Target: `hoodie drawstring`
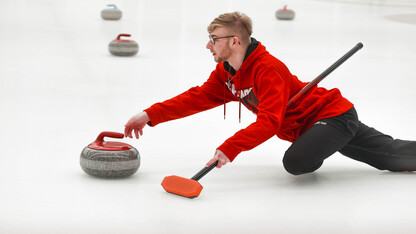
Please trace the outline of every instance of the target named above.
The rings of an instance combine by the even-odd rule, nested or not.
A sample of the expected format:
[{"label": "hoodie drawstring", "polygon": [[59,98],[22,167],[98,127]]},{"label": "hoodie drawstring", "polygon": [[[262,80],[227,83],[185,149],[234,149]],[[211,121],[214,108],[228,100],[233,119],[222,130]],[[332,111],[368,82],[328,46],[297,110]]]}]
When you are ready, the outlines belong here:
[{"label": "hoodie drawstring", "polygon": [[[228,81],[225,81],[224,84],[223,96],[224,106],[224,121],[226,118],[226,104],[225,95],[226,89],[228,89],[227,85],[229,85],[231,84],[230,80],[227,74],[227,77]],[[239,123],[241,123],[241,103],[242,90],[240,89],[236,92],[239,103]],[[241,86],[241,81],[239,78],[239,89]]]},{"label": "hoodie drawstring", "polygon": [[241,79],[239,79],[239,98],[238,96],[239,102],[239,123],[241,123],[241,98],[242,94],[241,87]]},{"label": "hoodie drawstring", "polygon": [[224,108],[224,121],[226,118],[226,107],[225,92],[227,87],[226,86],[226,82],[224,82],[224,89],[223,94]]}]

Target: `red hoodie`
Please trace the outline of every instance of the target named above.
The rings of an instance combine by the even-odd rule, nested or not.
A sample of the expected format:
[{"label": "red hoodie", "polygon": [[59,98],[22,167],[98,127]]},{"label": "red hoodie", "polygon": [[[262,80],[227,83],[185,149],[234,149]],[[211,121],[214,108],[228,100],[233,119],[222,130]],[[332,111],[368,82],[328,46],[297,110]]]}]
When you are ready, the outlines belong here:
[{"label": "red hoodie", "polygon": [[296,76],[292,75],[286,66],[279,60],[270,54],[259,41],[257,47],[248,56],[234,76],[230,73],[228,62],[218,63],[215,70],[211,74],[208,80],[201,86],[194,87],[179,95],[161,103],[157,103],[145,110],[151,121],[149,125],[154,126],[160,123],[184,117],[213,108],[231,101],[239,101],[257,116],[256,120],[246,128],[239,131],[218,147],[232,162],[240,152],[249,150],[261,144],[275,135],[281,139],[293,142],[317,121],[321,119],[336,116],[343,113],[352,108],[353,104],[343,97],[338,89],[329,90],[319,87],[314,87],[298,101],[289,107],[287,107],[288,100],[307,84],[298,80]]}]

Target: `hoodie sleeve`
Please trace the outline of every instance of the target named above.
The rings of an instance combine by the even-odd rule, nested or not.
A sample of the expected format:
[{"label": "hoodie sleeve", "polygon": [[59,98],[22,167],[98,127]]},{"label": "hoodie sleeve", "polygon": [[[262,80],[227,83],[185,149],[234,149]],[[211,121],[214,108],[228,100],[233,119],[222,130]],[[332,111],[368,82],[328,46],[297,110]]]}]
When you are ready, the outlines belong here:
[{"label": "hoodie sleeve", "polygon": [[144,110],[148,115],[151,121],[149,123],[150,126],[155,126],[160,123],[185,117],[213,108],[230,101],[230,97],[224,97],[224,85],[219,74],[220,72],[217,65],[217,69],[212,72],[209,78],[202,86],[198,86],[191,88],[183,93],[176,96],[163,102],[154,104],[150,107]]},{"label": "hoodie sleeve", "polygon": [[284,117],[285,112],[290,93],[287,82],[281,75],[276,67],[268,67],[260,71],[255,79],[256,93],[259,103],[257,117],[256,121],[251,124],[246,128],[239,131],[217,148],[222,151],[232,162],[240,152],[252,149],[274,136],[279,130]]}]

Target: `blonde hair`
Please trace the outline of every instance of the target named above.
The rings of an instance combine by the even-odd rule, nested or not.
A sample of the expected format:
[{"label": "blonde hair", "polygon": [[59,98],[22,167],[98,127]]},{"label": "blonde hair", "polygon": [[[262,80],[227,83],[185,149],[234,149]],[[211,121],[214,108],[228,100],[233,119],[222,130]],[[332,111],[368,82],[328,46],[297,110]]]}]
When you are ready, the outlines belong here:
[{"label": "blonde hair", "polygon": [[250,37],[252,33],[252,22],[250,18],[246,15],[236,11],[237,12],[225,13],[220,15],[211,22],[207,28],[209,35],[214,31],[216,27],[224,27],[231,31],[230,32],[239,37],[239,38],[243,44],[248,45],[251,41]]}]

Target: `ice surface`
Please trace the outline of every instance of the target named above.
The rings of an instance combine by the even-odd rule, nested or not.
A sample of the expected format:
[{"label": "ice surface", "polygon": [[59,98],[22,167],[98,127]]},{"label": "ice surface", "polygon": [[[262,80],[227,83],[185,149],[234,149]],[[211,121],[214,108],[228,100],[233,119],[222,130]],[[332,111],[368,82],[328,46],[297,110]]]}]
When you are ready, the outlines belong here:
[{"label": "ice surface", "polygon": [[[132,0],[112,2],[124,12],[121,21],[103,21],[99,13],[110,2],[96,1],[13,0],[3,1],[0,10],[0,142],[0,233],[306,233],[411,233],[416,231],[416,190],[414,173],[392,173],[380,171],[337,154],[328,159],[320,170],[311,174],[296,177],[286,173],[280,161],[289,144],[274,138],[251,151],[243,153],[232,163],[220,169],[215,169],[198,182],[205,186],[199,198],[190,199],[166,193],[160,184],[165,176],[174,175],[190,178],[213,156],[215,148],[235,132],[256,119],[249,111],[243,110],[242,124],[238,124],[238,104],[228,105],[227,119],[223,120],[222,109],[218,108],[187,118],[144,129],[144,136],[139,140],[127,139],[123,141],[137,148],[142,158],[140,169],[134,176],[124,179],[98,179],[84,173],[79,164],[80,152],[102,131],[123,131],[124,125],[130,117],[155,102],[162,101],[205,81],[216,65],[205,46],[208,41],[206,26],[219,14],[237,10],[248,14],[254,22],[254,37],[263,43],[270,52],[284,62],[294,74],[304,81],[312,80],[356,44],[361,41],[365,47],[330,75],[319,85],[329,88],[336,87],[354,103],[363,122],[398,138],[415,140],[416,39],[415,2],[408,0],[365,1],[291,0],[285,2],[241,0]],[[116,57],[109,54],[108,45],[119,33],[129,33],[140,46],[140,51],[135,57]],[[274,13],[286,4],[297,13],[294,21],[277,21]]]}]

